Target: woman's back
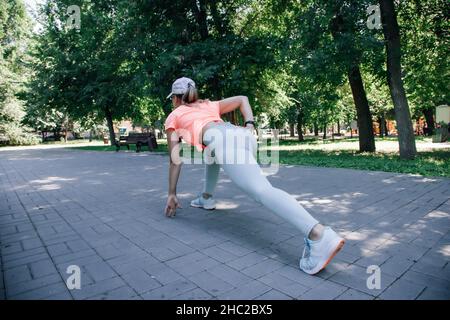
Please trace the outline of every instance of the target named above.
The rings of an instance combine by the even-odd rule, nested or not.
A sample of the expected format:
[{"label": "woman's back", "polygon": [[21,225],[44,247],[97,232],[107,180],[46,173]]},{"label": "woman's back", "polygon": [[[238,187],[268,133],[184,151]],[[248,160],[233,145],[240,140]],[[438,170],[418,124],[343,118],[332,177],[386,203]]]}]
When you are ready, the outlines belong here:
[{"label": "woman's back", "polygon": [[223,121],[220,116],[220,107],[218,101],[202,100],[198,100],[187,105],[181,105],[179,106],[171,112],[165,122],[165,130],[174,129],[178,136],[183,138],[188,143],[197,147],[198,151],[202,151],[203,147],[201,139],[202,128],[208,123],[212,121]]}]

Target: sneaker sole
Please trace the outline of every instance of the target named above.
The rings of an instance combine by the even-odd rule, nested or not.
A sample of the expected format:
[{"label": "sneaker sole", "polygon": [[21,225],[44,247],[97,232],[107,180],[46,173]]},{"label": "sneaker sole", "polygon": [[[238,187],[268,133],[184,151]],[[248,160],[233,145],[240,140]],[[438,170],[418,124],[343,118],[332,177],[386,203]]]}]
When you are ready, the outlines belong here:
[{"label": "sneaker sole", "polygon": [[331,254],[322,266],[318,271],[313,271],[303,270],[303,269],[301,270],[307,273],[307,274],[314,275],[326,268],[326,267],[337,254],[340,251],[344,245],[345,244],[345,240],[343,239],[341,240],[340,240],[335,248],[332,252]]},{"label": "sneaker sole", "polygon": [[336,248],[332,254],[325,263],[322,267],[317,273],[321,271],[326,268],[326,267],[337,254],[342,248],[344,246],[345,242],[345,241],[343,238],[338,244]]}]

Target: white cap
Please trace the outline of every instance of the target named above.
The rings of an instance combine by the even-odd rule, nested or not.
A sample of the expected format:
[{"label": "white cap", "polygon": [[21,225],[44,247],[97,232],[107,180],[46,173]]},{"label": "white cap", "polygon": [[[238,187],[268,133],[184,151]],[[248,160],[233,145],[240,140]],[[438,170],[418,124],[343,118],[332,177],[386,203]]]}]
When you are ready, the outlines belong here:
[{"label": "white cap", "polygon": [[167,96],[167,99],[171,97],[171,96],[175,94],[176,95],[183,94],[187,92],[190,86],[194,87],[195,89],[195,82],[191,79],[186,77],[182,77],[174,81],[172,85],[172,89],[171,93]]}]

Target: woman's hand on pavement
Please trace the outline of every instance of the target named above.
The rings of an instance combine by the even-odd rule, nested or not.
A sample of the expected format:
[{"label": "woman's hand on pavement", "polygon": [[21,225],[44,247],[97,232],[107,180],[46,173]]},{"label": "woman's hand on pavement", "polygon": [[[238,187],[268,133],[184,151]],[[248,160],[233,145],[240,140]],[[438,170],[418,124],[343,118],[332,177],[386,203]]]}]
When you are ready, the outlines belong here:
[{"label": "woman's hand on pavement", "polygon": [[172,194],[171,193],[168,197],[166,206],[165,211],[166,216],[168,217],[172,217],[176,215],[176,209],[178,208],[182,208],[182,207],[179,202],[176,195]]}]

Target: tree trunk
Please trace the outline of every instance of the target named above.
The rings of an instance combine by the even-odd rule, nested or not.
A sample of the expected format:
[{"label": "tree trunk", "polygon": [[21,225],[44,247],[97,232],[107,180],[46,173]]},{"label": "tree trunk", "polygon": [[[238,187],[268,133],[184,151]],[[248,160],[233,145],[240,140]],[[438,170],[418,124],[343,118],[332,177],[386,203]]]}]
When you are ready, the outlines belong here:
[{"label": "tree trunk", "polygon": [[304,139],[302,127],[303,118],[303,114],[300,110],[297,115],[297,122],[298,140],[300,141],[304,141]]},{"label": "tree trunk", "polygon": [[400,158],[405,159],[414,159],[417,153],[414,134],[409,107],[403,84],[401,64],[401,51],[400,34],[393,0],[379,0],[383,30],[386,45],[387,59],[387,75],[391,96],[394,106],[397,125],[400,154]]},{"label": "tree trunk", "polygon": [[432,136],[433,133],[435,129],[435,124],[433,115],[433,110],[431,109],[426,109],[422,111],[425,117],[427,125],[427,136]]},{"label": "tree trunk", "polygon": [[202,40],[206,40],[207,39],[209,35],[207,22],[207,18],[206,5],[204,0],[200,0],[197,2],[195,2],[196,10],[196,17],[199,28],[200,34],[200,36]]},{"label": "tree trunk", "polygon": [[380,138],[382,138],[384,137],[384,126],[383,124],[384,120],[383,116],[379,116],[377,120],[378,120],[379,125],[379,129],[380,133],[379,132]]},{"label": "tree trunk", "polygon": [[340,121],[338,121],[337,124],[337,132],[339,136],[341,132],[340,124]]},{"label": "tree trunk", "polygon": [[319,134],[319,129],[317,123],[314,123],[313,127],[314,125],[314,136],[316,136],[316,138]]},{"label": "tree trunk", "polygon": [[359,66],[356,65],[352,67],[348,75],[348,77],[351,88],[354,101],[357,112],[357,116],[359,140],[359,152],[375,152],[375,144],[372,121],[372,118],[369,106],[360,71]]},{"label": "tree trunk", "polygon": [[325,122],[323,129],[323,139],[325,140],[327,137],[327,125]]},{"label": "tree trunk", "polygon": [[110,140],[110,144],[111,146],[115,145],[115,134],[114,129],[112,116],[112,112],[108,109],[106,109],[105,112],[105,116],[107,121],[109,132]]},{"label": "tree trunk", "polygon": [[290,137],[294,137],[295,135],[295,125],[294,123],[290,123],[289,125]]}]

